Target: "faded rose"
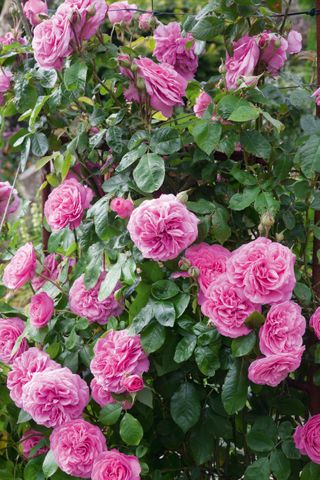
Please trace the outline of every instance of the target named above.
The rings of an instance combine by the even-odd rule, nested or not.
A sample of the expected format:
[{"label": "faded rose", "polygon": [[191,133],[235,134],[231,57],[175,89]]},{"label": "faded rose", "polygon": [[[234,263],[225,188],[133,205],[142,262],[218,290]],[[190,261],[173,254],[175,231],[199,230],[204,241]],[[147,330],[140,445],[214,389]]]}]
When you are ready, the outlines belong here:
[{"label": "faded rose", "polygon": [[[6,212],[6,218],[9,219],[13,217],[16,213],[19,208],[20,204],[20,200],[17,192],[15,188],[11,186],[9,182],[0,182],[0,224]],[[9,206],[8,203],[9,201]],[[8,208],[7,207],[8,204]]]},{"label": "faded rose", "polygon": [[48,9],[47,4],[45,1],[39,0],[29,0],[24,4],[23,9],[24,13],[26,17],[29,21],[32,26],[34,26],[38,25],[41,21],[41,19],[39,15],[47,15],[48,13]]},{"label": "faded rose", "polygon": [[239,80],[243,77],[252,76],[260,56],[260,50],[257,44],[256,38],[245,35],[237,41],[233,43],[233,54],[230,58],[228,54],[225,66],[226,66],[226,85],[229,90],[238,88]]},{"label": "faded rose", "polygon": [[108,18],[112,24],[120,24],[122,23],[128,25],[130,24],[138,7],[134,4],[130,4],[126,1],[120,2],[111,3],[108,10]]},{"label": "faded rose", "polygon": [[17,251],[4,270],[3,278],[3,282],[6,287],[10,289],[16,289],[22,287],[26,283],[31,280],[34,276],[36,268],[36,256],[33,244],[29,242],[18,249]]}]

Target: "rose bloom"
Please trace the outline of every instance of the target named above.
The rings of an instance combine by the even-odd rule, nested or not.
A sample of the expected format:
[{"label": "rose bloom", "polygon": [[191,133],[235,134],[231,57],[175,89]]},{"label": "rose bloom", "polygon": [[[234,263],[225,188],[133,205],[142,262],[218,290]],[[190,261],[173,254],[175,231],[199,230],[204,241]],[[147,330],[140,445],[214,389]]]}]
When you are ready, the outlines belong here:
[{"label": "rose bloom", "polygon": [[158,61],[172,65],[179,74],[187,80],[193,79],[198,66],[198,58],[195,52],[195,43],[192,34],[188,33],[184,36],[182,36],[180,23],[172,22],[166,25],[160,24],[154,32],[155,46],[153,54]]},{"label": "rose bloom", "polygon": [[312,95],[313,98],[314,96],[315,101],[317,106],[320,106],[320,88],[318,88]]},{"label": "rose bloom", "polygon": [[23,9],[23,11],[26,17],[29,21],[32,26],[36,26],[37,25],[41,22],[41,17],[40,19],[39,15],[47,15],[48,13],[48,8],[46,2],[45,2],[41,0],[29,0],[24,4]]},{"label": "rose bloom", "polygon": [[[177,106],[184,105],[183,99],[187,85],[187,80],[174,70],[172,66],[165,63],[157,64],[148,58],[140,58],[134,60],[137,70],[137,76],[144,81],[145,88],[146,92],[149,97],[151,107],[161,112],[166,117],[171,117],[173,113],[173,108]],[[141,91],[140,92],[126,69],[122,69],[121,73],[127,76],[131,79],[129,87],[124,93],[125,97],[127,101],[134,101],[138,103],[146,103],[145,92]]]},{"label": "rose bloom", "polygon": [[97,381],[103,388],[109,392],[118,394],[126,392],[125,380],[128,376],[135,375],[140,376],[149,369],[149,360],[142,349],[139,335],[132,336],[125,330],[117,331],[109,330],[106,335],[98,340],[94,348],[94,356],[90,364],[90,368]]},{"label": "rose bloom", "polygon": [[30,318],[30,324],[37,328],[41,328],[47,325],[52,317],[54,310],[54,303],[50,296],[46,292],[42,292],[32,296],[31,300],[29,312]]},{"label": "rose bloom", "polygon": [[132,393],[134,393],[144,389],[144,383],[142,378],[138,375],[131,375],[127,377],[123,380],[123,385],[127,392]]},{"label": "rose bloom", "polygon": [[302,348],[294,353],[286,353],[270,355],[269,356],[260,358],[252,362],[249,367],[248,377],[253,383],[271,386],[271,387],[275,387],[281,383],[288,375],[290,373],[294,371],[300,366],[302,354],[303,354],[304,348]]},{"label": "rose bloom", "polygon": [[131,199],[125,199],[121,197],[117,197],[111,200],[110,206],[111,210],[117,213],[118,216],[124,219],[130,217],[131,214],[134,209],[134,205]]},{"label": "rose bloom", "polygon": [[140,480],[141,468],[138,459],[134,456],[126,455],[114,449],[103,452],[96,460],[95,459],[91,479],[94,480]]},{"label": "rose bloom", "polygon": [[97,33],[97,31],[105,19],[108,7],[104,0],[66,0],[57,8],[57,13],[62,15],[66,18],[71,18],[73,13],[75,12],[79,15],[74,25],[74,30],[77,36],[78,40],[87,40]]},{"label": "rose bloom", "polygon": [[62,13],[57,13],[49,19],[43,21],[35,27],[33,34],[32,48],[33,48],[35,59],[40,66],[45,69],[50,69],[54,68],[60,70],[62,67],[64,59],[71,54],[72,50],[71,42],[73,37],[73,34],[70,21],[67,16],[60,14]]},{"label": "rose bloom", "polygon": [[294,265],[295,261],[295,256],[290,249],[280,244],[263,237],[260,237],[253,241],[243,245],[233,252],[232,256],[227,260],[227,273],[229,281],[238,288],[243,289],[243,293],[251,302],[259,304],[270,304],[282,302],[290,299],[295,285]]},{"label": "rose bloom", "polygon": [[30,242],[19,248],[4,270],[3,279],[3,283],[7,288],[12,289],[16,289],[21,287],[34,277],[35,272],[36,268],[36,256],[33,244]]},{"label": "rose bloom", "polygon": [[0,105],[4,103],[4,98],[3,94],[7,92],[9,90],[13,76],[13,75],[10,70],[6,68],[7,69],[0,69]]},{"label": "rose bloom", "polygon": [[201,303],[201,310],[204,315],[208,317],[222,335],[232,338],[236,338],[250,333],[250,329],[245,325],[245,321],[248,316],[255,311],[259,311],[260,307],[252,303],[244,297],[242,290],[235,287],[228,282],[226,275],[220,275],[207,289],[204,299]]},{"label": "rose bloom", "polygon": [[199,221],[197,217],[191,212],[172,194],[167,195],[163,194],[159,198],[145,201],[138,207],[132,213],[127,227],[132,240],[141,252],[144,258],[150,258],[154,260],[166,261],[174,259],[184,250],[195,241],[198,235],[198,231],[197,226]]},{"label": "rose bloom", "polygon": [[279,71],[283,66],[287,59],[288,42],[284,38],[277,34],[268,32],[264,32],[258,37],[259,45],[261,48],[261,59],[265,64],[269,72],[273,75],[277,75]]},{"label": "rose bloom", "polygon": [[138,7],[134,4],[130,4],[125,1],[123,2],[117,2],[110,4],[108,11],[108,17],[110,21],[113,25],[123,23],[129,25],[135,14]]},{"label": "rose bloom", "polygon": [[22,400],[24,410],[30,415],[37,424],[49,427],[56,427],[70,420],[78,418],[82,415],[84,409],[89,401],[89,390],[85,381],[78,375],[73,373],[67,368],[59,368],[61,369],[49,370],[47,369],[42,372],[35,373],[30,381],[23,387]]},{"label": "rose bloom", "polygon": [[18,36],[16,36],[12,33],[14,32],[7,32],[4,36],[0,36],[0,44],[5,45],[3,46],[9,45],[16,42],[22,44],[22,45],[26,45],[27,43],[26,39]]},{"label": "rose bloom", "polygon": [[310,319],[310,327],[314,329],[315,334],[319,340],[320,338],[320,307],[318,307],[313,314]]},{"label": "rose bloom", "polygon": [[[105,407],[107,405],[116,403],[116,400],[112,397],[112,393],[106,390],[103,386],[98,383],[96,378],[93,378],[90,384],[91,390],[91,395],[94,401],[100,405],[101,407]],[[128,410],[132,408],[133,405],[134,404],[127,400],[121,401],[121,405],[124,410]]]},{"label": "rose bloom", "polygon": [[6,319],[0,317],[0,361],[6,364],[12,364],[15,359],[19,357],[22,353],[28,349],[26,339],[23,339],[18,348],[16,353],[12,353],[15,346],[17,340],[23,332],[25,328],[25,323],[19,318],[15,317],[11,317]]},{"label": "rose bloom", "polygon": [[[15,188],[11,186],[9,182],[0,182],[0,221],[1,223],[6,211],[6,218],[8,219],[12,218],[19,208],[20,204],[20,200],[17,192]],[[10,201],[7,211],[6,210],[9,199]],[[11,199],[9,198],[11,193]]]},{"label": "rose bloom", "polygon": [[202,92],[197,98],[194,107],[194,111],[195,115],[199,118],[203,117],[207,109],[212,102],[212,97],[205,92]]},{"label": "rose bloom", "polygon": [[48,354],[35,347],[31,347],[14,360],[11,366],[11,370],[7,376],[7,387],[10,392],[10,397],[19,408],[23,408],[22,397],[23,388],[32,378],[35,373],[42,372],[45,370],[51,370],[60,368],[60,365],[51,359]]},{"label": "rose bloom", "polygon": [[78,316],[87,318],[90,323],[96,322],[100,324],[104,324],[107,323],[108,319],[113,316],[120,316],[124,308],[123,302],[119,304],[114,295],[115,291],[121,287],[120,283],[117,284],[112,294],[101,302],[98,298],[98,296],[101,284],[106,274],[102,273],[96,285],[92,289],[87,289],[84,282],[84,275],[82,275],[75,281],[70,290],[69,295],[69,304],[70,310]]},{"label": "rose bloom", "polygon": [[82,419],[77,419],[64,423],[62,426],[55,428],[50,436],[50,448],[54,455],[57,464],[62,471],[70,475],[82,478],[90,478],[94,461],[102,452],[106,450],[106,441],[104,435],[98,427],[93,425]]},{"label": "rose bloom", "polygon": [[245,35],[237,41],[233,43],[233,54],[230,58],[227,53],[226,65],[226,85],[228,90],[235,89],[238,87],[238,80],[243,76],[252,76],[260,56],[260,51],[255,38]]},{"label": "rose bloom", "polygon": [[265,323],[261,327],[259,332],[260,344],[260,350],[265,355],[269,355],[283,353],[290,353],[294,354],[295,351],[299,351],[303,343],[302,339],[306,326],[305,318],[301,314],[301,307],[293,301],[286,301],[280,304],[273,305],[268,312]]},{"label": "rose bloom", "polygon": [[36,449],[35,453],[31,454],[31,450],[38,446],[38,444],[44,440],[45,438],[44,434],[33,429],[29,429],[24,433],[22,439],[21,437],[20,443],[23,452],[23,456],[27,459],[34,458],[40,455],[44,454],[48,452],[49,448],[45,445]]},{"label": "rose bloom", "polygon": [[220,275],[225,273],[227,259],[231,256],[231,252],[225,248],[219,245],[210,245],[204,242],[196,245],[193,245],[187,249],[184,256],[190,262],[192,267],[196,267],[199,271],[199,275],[197,279],[201,290],[205,293],[210,284],[217,279]]},{"label": "rose bloom", "polygon": [[59,274],[57,255],[52,253],[44,257],[43,268],[39,276],[33,278],[31,282],[32,286],[35,291],[39,290],[46,282],[46,281],[50,280],[54,281],[58,278]]},{"label": "rose bloom", "polygon": [[152,13],[152,12],[148,13],[145,13],[139,16],[139,28],[144,31],[148,31],[150,29],[151,25],[151,24],[155,18]]},{"label": "rose bloom", "polygon": [[306,422],[304,426],[298,426],[295,431],[294,438],[295,445],[302,455],[307,455],[315,464],[320,464],[320,414],[318,414],[313,416]]},{"label": "rose bloom", "polygon": [[70,178],[63,181],[61,185],[54,189],[50,194],[45,204],[45,208],[44,210],[47,221],[52,230],[53,231],[57,231],[69,226],[71,230],[72,230],[79,226],[84,215],[85,209],[88,208],[93,197],[93,191],[80,183],[74,178]]},{"label": "rose bloom", "polygon": [[288,45],[288,53],[291,54],[299,53],[301,51],[302,47],[302,35],[298,32],[294,30],[291,30],[288,35],[287,39]]}]

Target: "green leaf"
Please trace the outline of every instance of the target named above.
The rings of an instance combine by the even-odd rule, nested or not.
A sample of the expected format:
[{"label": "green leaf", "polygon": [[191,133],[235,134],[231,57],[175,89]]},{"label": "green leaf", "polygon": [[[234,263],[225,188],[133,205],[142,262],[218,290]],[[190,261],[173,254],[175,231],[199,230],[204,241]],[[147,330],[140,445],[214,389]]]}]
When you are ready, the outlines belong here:
[{"label": "green leaf", "polygon": [[165,342],[166,334],[166,329],[160,324],[158,322],[152,321],[143,331],[141,335],[141,341],[143,349],[147,353],[152,353],[160,349]]},{"label": "green leaf", "polygon": [[232,355],[235,357],[241,357],[246,355],[250,353],[253,349],[256,343],[256,336],[255,332],[252,332],[245,336],[239,337],[233,340],[231,345]]},{"label": "green leaf", "polygon": [[301,457],[300,453],[296,447],[292,439],[284,440],[281,446],[283,452],[287,458],[292,459],[300,459]]},{"label": "green leaf", "polygon": [[277,480],[286,480],[289,478],[291,471],[290,463],[288,459],[286,457],[281,450],[276,450],[271,453],[270,462],[270,467],[272,472],[276,479]]},{"label": "green leaf", "polygon": [[162,155],[169,155],[174,153],[180,150],[181,146],[181,140],[179,132],[177,129],[170,127],[163,127],[159,129],[152,135],[150,143],[150,147],[153,152]]},{"label": "green leaf", "polygon": [[247,369],[245,364],[243,360],[239,360],[237,359],[231,367],[228,372],[226,376],[224,384],[222,388],[222,399],[223,405],[228,414],[231,415],[242,409],[245,405],[247,400],[248,386]]},{"label": "green leaf", "polygon": [[180,292],[179,288],[173,281],[167,280],[160,280],[153,284],[151,291],[152,295],[157,299],[162,300],[166,300],[171,298],[175,296]]},{"label": "green leaf", "polygon": [[270,467],[268,458],[261,458],[257,460],[246,469],[244,477],[244,480],[269,480],[270,476]]},{"label": "green leaf", "polygon": [[196,363],[200,371],[206,376],[214,376],[215,372],[220,366],[219,353],[220,347],[220,343],[215,344],[217,345],[211,346],[213,345],[207,346],[198,346],[195,351],[195,357]]},{"label": "green leaf", "polygon": [[122,158],[119,164],[116,169],[117,172],[121,172],[128,168],[130,166],[139,159],[143,155],[144,155],[147,149],[147,145],[145,144],[141,144],[137,149],[127,152]]},{"label": "green leaf", "polygon": [[169,327],[173,327],[175,322],[176,315],[175,313],[175,309],[172,303],[163,301],[153,301],[152,304],[154,315],[156,319],[161,325]]},{"label": "green leaf", "polygon": [[49,450],[44,460],[42,468],[44,473],[46,477],[50,477],[57,471],[58,467],[52,450]]},{"label": "green leaf", "polygon": [[188,335],[184,337],[183,337],[177,345],[176,348],[174,356],[174,361],[177,363],[181,363],[187,360],[191,357],[196,345],[197,339],[197,337],[193,335]]},{"label": "green leaf", "polygon": [[279,211],[280,207],[280,202],[276,199],[274,198],[273,193],[269,192],[260,192],[257,197],[255,201],[254,206],[255,210],[260,214],[263,214],[266,210],[274,215]]},{"label": "green leaf", "polygon": [[36,458],[29,460],[24,469],[24,480],[45,480],[45,478],[44,474],[42,470],[43,457],[41,456],[36,457]]},{"label": "green leaf", "polygon": [[19,415],[17,420],[17,424],[25,423],[31,420],[32,417],[28,413],[21,409],[19,413]]},{"label": "green leaf", "polygon": [[48,100],[51,97],[49,96],[39,96],[35,105],[30,116],[29,121],[29,128],[32,130],[40,113],[45,104]]},{"label": "green leaf", "polygon": [[44,156],[47,152],[49,147],[47,138],[45,134],[40,132],[41,133],[36,133],[32,138],[32,152],[35,156],[40,157]]},{"label": "green leaf", "polygon": [[153,394],[152,390],[148,388],[144,388],[143,390],[139,391],[136,395],[136,400],[145,405],[149,407],[149,408],[153,408]]},{"label": "green leaf", "polygon": [[258,187],[250,188],[245,188],[243,192],[241,193],[237,193],[232,196],[229,202],[229,207],[233,210],[237,211],[241,211],[250,206],[256,199],[260,191],[260,187],[256,186]]},{"label": "green leaf", "polygon": [[302,473],[300,477],[300,480],[319,480],[320,474],[320,465],[315,464],[310,462],[303,468]]},{"label": "green leaf", "polygon": [[212,228],[213,226],[213,233],[212,231],[214,237],[218,242],[222,244],[230,238],[231,234],[231,229],[228,224],[229,214],[226,208],[217,208],[211,218]]},{"label": "green leaf", "polygon": [[163,158],[158,155],[154,153],[146,153],[140,160],[133,172],[133,177],[139,189],[147,193],[151,193],[159,189],[163,183],[165,175],[165,166]]},{"label": "green leaf", "polygon": [[64,70],[64,82],[65,86],[68,91],[74,91],[84,89],[86,82],[88,68],[86,64],[79,60]]},{"label": "green leaf", "polygon": [[122,419],[120,423],[120,434],[121,438],[126,444],[135,446],[139,445],[143,436],[143,429],[139,421],[129,413],[126,413]]},{"label": "green leaf", "polygon": [[201,465],[209,461],[213,457],[214,453],[214,437],[211,435],[207,425],[202,422],[202,423],[194,428],[191,433],[189,443],[192,455],[197,465]]},{"label": "green leaf", "polygon": [[271,152],[271,146],[269,142],[259,131],[255,130],[248,130],[241,133],[240,138],[240,143],[244,150],[251,154],[264,159],[269,159]]},{"label": "green leaf", "polygon": [[111,266],[108,271],[106,276],[101,284],[98,297],[99,301],[102,301],[109,297],[115,288],[120,278],[121,274],[121,265],[117,263]]},{"label": "green leaf", "polygon": [[179,318],[185,311],[189,304],[190,300],[190,295],[189,295],[185,293],[179,293],[176,297],[172,299],[172,302],[174,306],[176,315],[176,318]]},{"label": "green leaf", "polygon": [[309,287],[303,283],[299,282],[297,282],[295,287],[294,289],[294,293],[299,300],[303,303],[308,305],[310,302],[312,297],[312,293]]},{"label": "green leaf", "polygon": [[101,409],[99,416],[99,422],[100,422],[104,425],[113,425],[117,422],[120,417],[122,411],[122,407],[120,403],[113,403],[107,405]]},{"label": "green leaf", "polygon": [[275,424],[270,417],[261,417],[256,420],[252,427],[250,432],[246,436],[246,440],[249,447],[255,452],[267,452],[271,451],[274,447],[277,439],[277,429]]},{"label": "green leaf", "polygon": [[313,178],[316,172],[320,171],[320,135],[313,135],[305,142],[303,142],[297,153],[295,157],[295,163],[300,164],[302,172],[308,178]]},{"label": "green leaf", "polygon": [[241,105],[233,111],[231,115],[229,116],[228,120],[235,122],[244,122],[248,121],[255,120],[259,117],[260,113],[260,110],[250,104],[246,105]]},{"label": "green leaf", "polygon": [[206,16],[208,17],[201,18],[194,26],[191,31],[192,34],[195,39],[203,41],[211,41],[215,39],[217,35],[221,34],[224,30],[224,23],[223,18],[219,18],[214,16]]},{"label": "green leaf", "polygon": [[199,396],[197,391],[195,387],[190,383],[183,383],[180,387],[174,394],[171,399],[170,404],[170,409],[171,415],[174,421],[182,430],[185,434],[193,426],[198,422],[200,415],[201,408]]},{"label": "green leaf", "polygon": [[241,184],[247,186],[252,186],[257,184],[257,178],[251,174],[239,168],[239,165],[235,165],[230,172],[233,177]]},{"label": "green leaf", "polygon": [[202,150],[209,156],[217,146],[221,137],[222,129],[221,125],[216,123],[208,122],[204,120],[200,120],[191,130],[191,133],[198,147]]},{"label": "green leaf", "polygon": [[245,323],[248,328],[255,329],[259,329],[261,325],[265,322],[265,318],[264,317],[260,312],[255,311],[252,313],[246,318]]}]

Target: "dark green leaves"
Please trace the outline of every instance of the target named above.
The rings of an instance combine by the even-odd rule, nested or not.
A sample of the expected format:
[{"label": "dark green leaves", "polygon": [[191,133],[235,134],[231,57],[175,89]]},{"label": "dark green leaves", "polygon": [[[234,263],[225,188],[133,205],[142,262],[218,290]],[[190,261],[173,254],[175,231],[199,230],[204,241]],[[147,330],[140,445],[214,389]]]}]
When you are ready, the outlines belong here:
[{"label": "dark green leaves", "polygon": [[155,153],[162,155],[167,155],[172,154],[180,150],[181,146],[181,140],[180,136],[179,131],[174,128],[170,127],[164,127],[159,129],[152,135],[150,145],[151,150]]},{"label": "dark green leaves", "polygon": [[242,360],[236,360],[228,372],[226,376],[224,384],[222,388],[222,401],[225,409],[229,415],[231,415],[242,409],[245,405],[247,400],[248,380],[247,375],[247,370],[245,362]]},{"label": "dark green leaves", "polygon": [[262,458],[257,460],[246,469],[244,477],[244,480],[269,480],[270,476],[270,467],[268,458]]},{"label": "dark green leaves", "polygon": [[152,153],[144,154],[133,172],[133,176],[135,181],[137,185],[142,191],[147,193],[151,193],[159,189],[164,181],[165,171],[165,166],[163,158],[156,154]]},{"label": "dark green leaves", "polygon": [[199,419],[200,415],[200,402],[197,390],[191,383],[183,383],[180,387],[172,397],[170,404],[170,409],[171,415],[176,424],[186,433],[190,428],[196,424]]},{"label": "dark green leaves", "polygon": [[67,90],[72,91],[76,91],[84,88],[85,86],[88,68],[87,65],[80,60],[73,64],[65,70],[64,75],[64,83]]},{"label": "dark green leaves", "polygon": [[286,480],[289,478],[291,470],[290,463],[289,461],[283,453],[279,450],[275,450],[271,453],[270,462],[270,467],[272,472],[276,479],[277,480]]},{"label": "dark green leaves", "polygon": [[206,41],[210,41],[215,39],[217,35],[222,33],[224,29],[224,23],[223,19],[213,16],[206,16],[208,17],[201,18],[194,26],[191,31],[194,38],[198,40]]},{"label": "dark green leaves", "polygon": [[153,284],[152,289],[152,295],[156,298],[160,300],[164,300],[169,299],[173,297],[179,293],[179,289],[177,285],[172,281],[168,280],[161,280]]},{"label": "dark green leaves", "polygon": [[254,347],[256,342],[256,335],[253,331],[251,333],[245,336],[239,337],[233,340],[231,346],[232,353],[234,357],[241,357],[246,355],[250,353]]},{"label": "dark green leaves", "polygon": [[116,423],[120,417],[122,409],[121,404],[119,403],[114,403],[107,405],[101,409],[99,416],[99,421],[104,425],[112,425]]},{"label": "dark green leaves", "polygon": [[257,196],[260,191],[260,187],[255,187],[251,188],[245,188],[243,192],[242,193],[238,193],[233,195],[230,200],[229,205],[232,210],[240,211],[243,210],[248,207],[256,200]]},{"label": "dark green leaves", "polygon": [[219,142],[222,131],[221,125],[217,123],[208,122],[201,119],[193,128],[192,126],[191,132],[194,138],[195,142],[201,150],[203,150],[209,156],[217,146]]},{"label": "dark green leaves", "polygon": [[269,142],[259,131],[255,130],[249,130],[241,133],[240,138],[240,142],[244,150],[251,154],[264,159],[269,159],[271,151],[271,146]]},{"label": "dark green leaves", "polygon": [[269,417],[261,417],[256,420],[252,427],[250,432],[247,434],[246,438],[248,446],[255,452],[267,452],[271,451],[274,447],[276,443],[277,437],[277,431],[276,426],[273,420]]}]

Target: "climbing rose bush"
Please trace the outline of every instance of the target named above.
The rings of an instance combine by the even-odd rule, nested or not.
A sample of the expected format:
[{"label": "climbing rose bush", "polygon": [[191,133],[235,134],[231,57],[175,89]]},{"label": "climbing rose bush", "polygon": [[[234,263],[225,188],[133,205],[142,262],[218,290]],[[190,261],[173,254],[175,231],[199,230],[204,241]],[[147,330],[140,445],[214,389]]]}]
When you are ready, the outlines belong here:
[{"label": "climbing rose bush", "polygon": [[[292,20],[290,4],[282,11],[280,2],[200,2],[192,13],[155,5],[155,11],[133,3],[98,0],[68,0],[52,3],[30,0],[12,12],[12,29],[0,38],[0,160],[1,168],[0,197],[0,376],[0,476],[10,480],[191,480],[214,479],[247,480],[314,480],[320,477],[319,415],[320,411],[319,370],[320,306],[318,153],[320,148],[319,121],[314,114],[320,95],[315,83],[314,54],[305,50],[308,42]],[[34,196],[28,177],[29,172],[40,172]]]}]

